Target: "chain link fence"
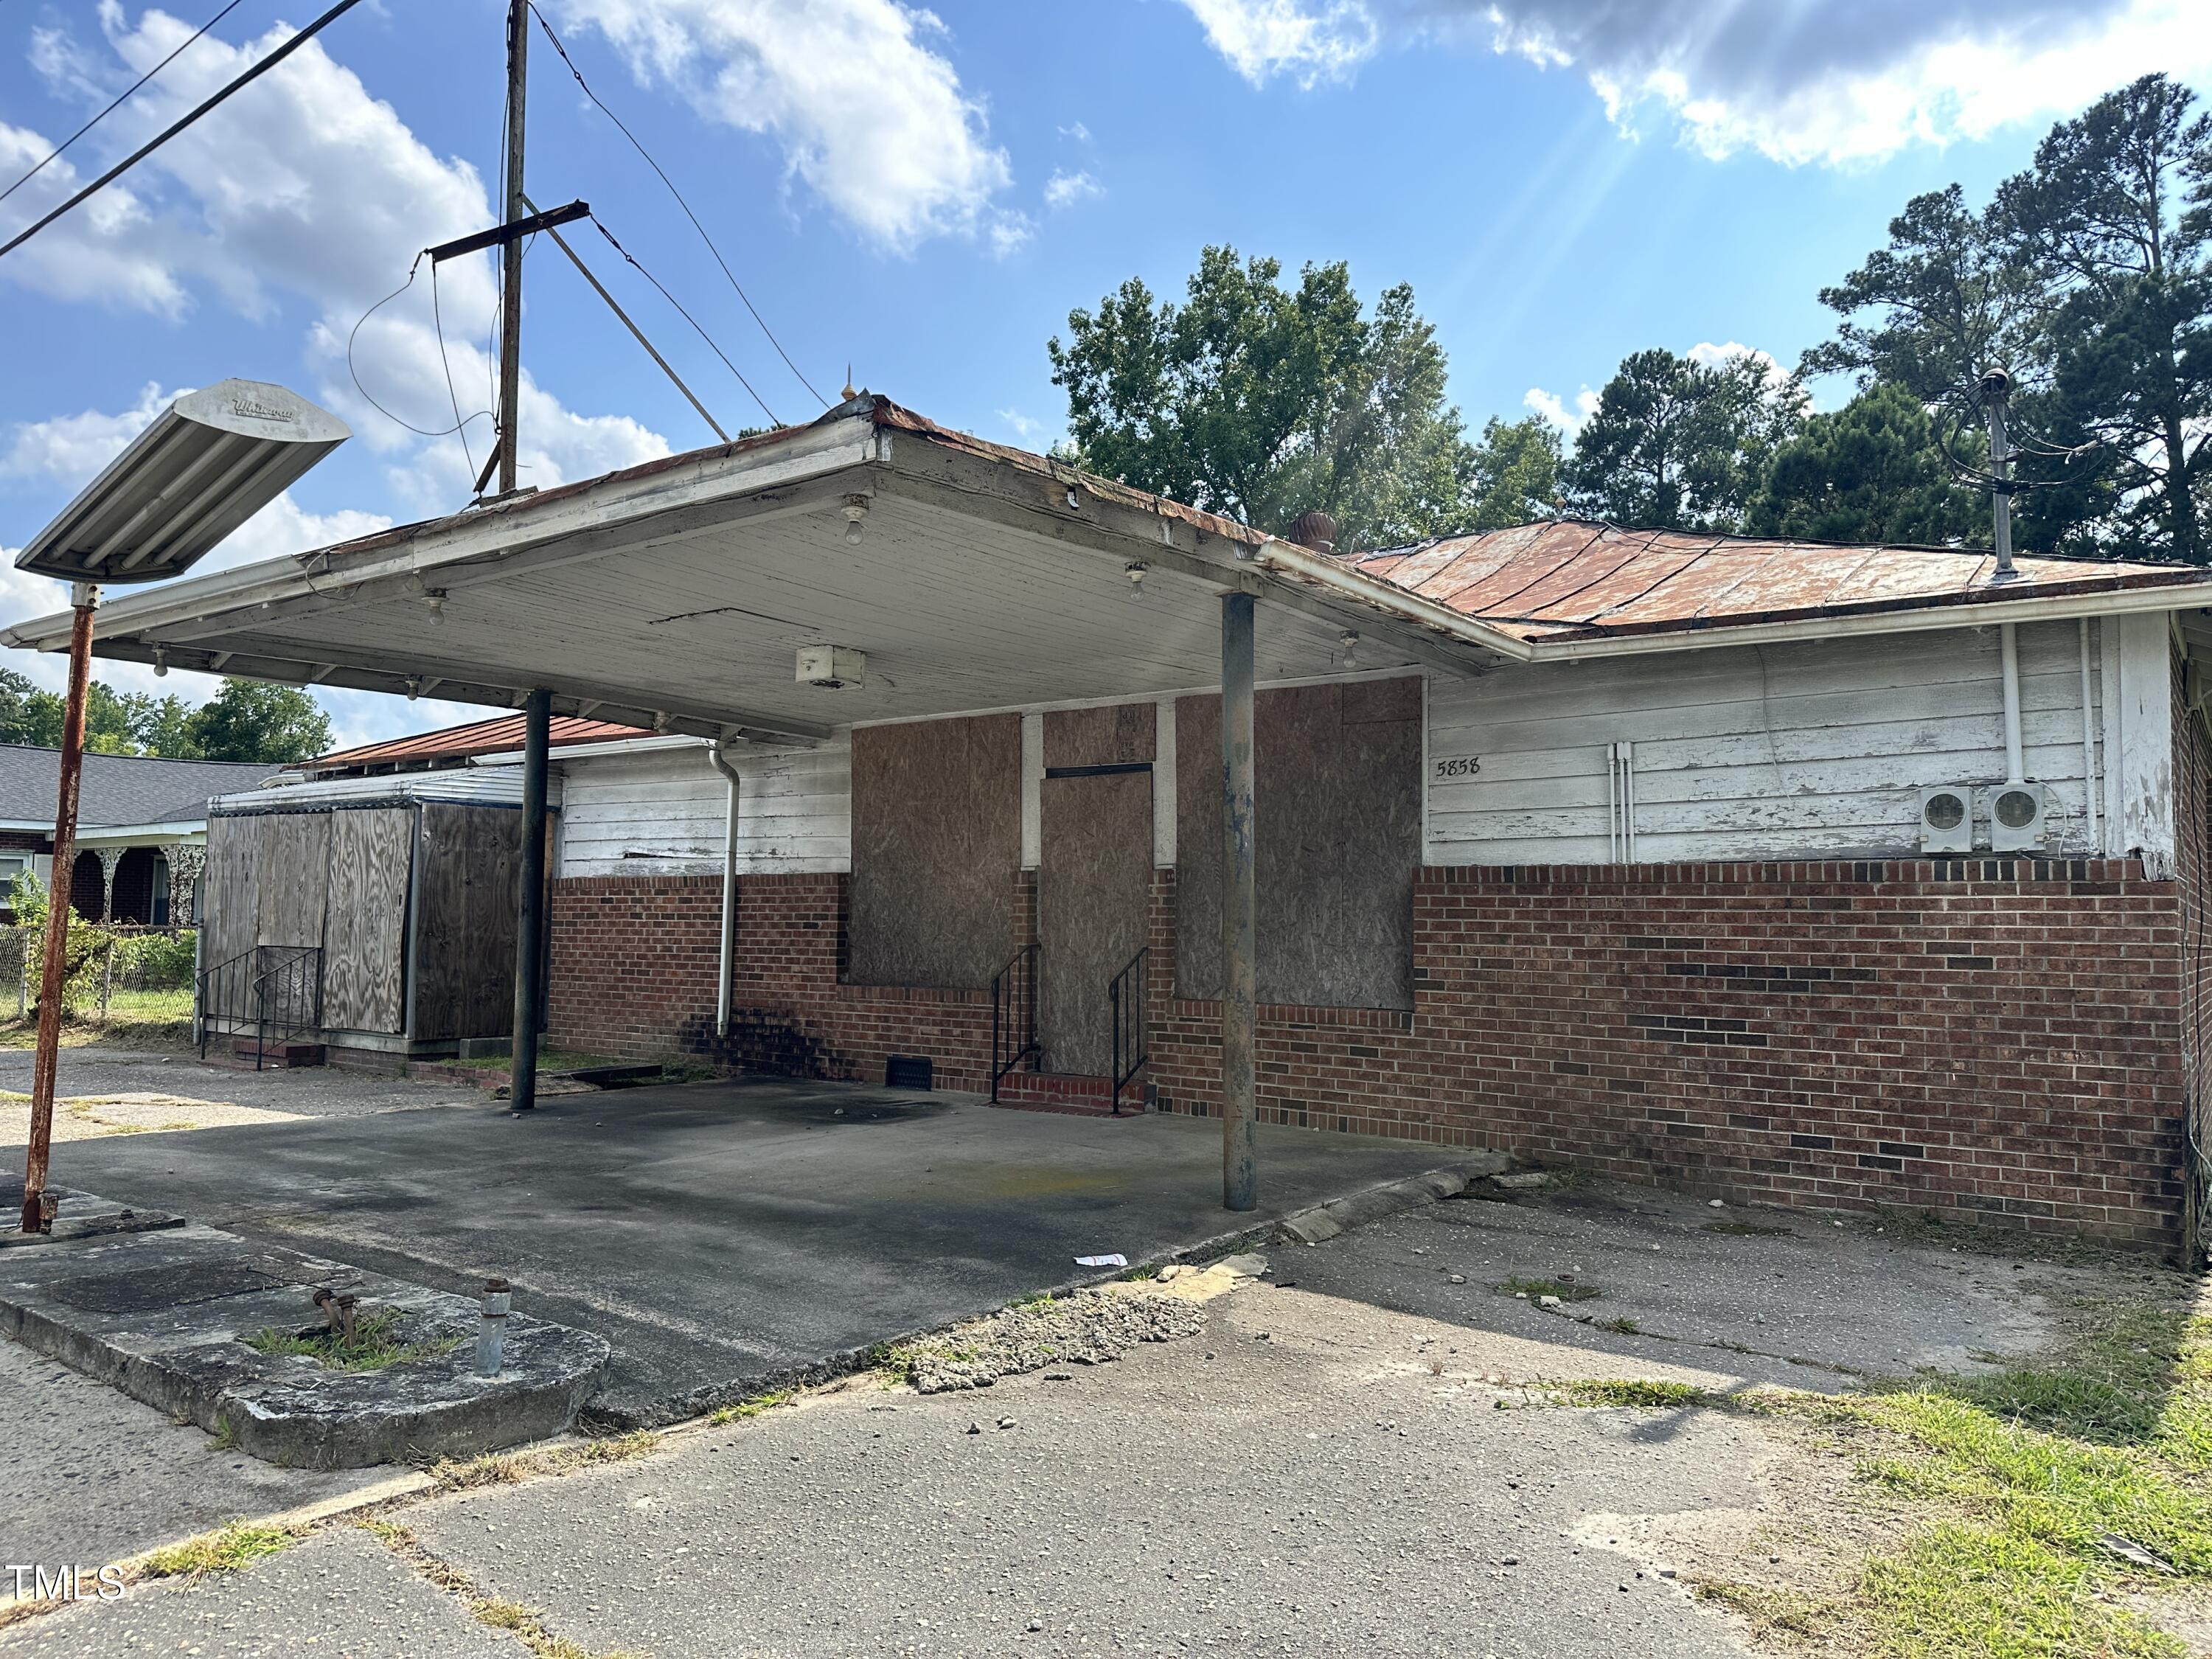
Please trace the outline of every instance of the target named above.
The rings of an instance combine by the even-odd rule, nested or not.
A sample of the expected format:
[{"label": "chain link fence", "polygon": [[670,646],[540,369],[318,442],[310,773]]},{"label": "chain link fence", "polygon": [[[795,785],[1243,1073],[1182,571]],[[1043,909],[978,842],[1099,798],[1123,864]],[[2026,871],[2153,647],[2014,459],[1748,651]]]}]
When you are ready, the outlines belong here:
[{"label": "chain link fence", "polygon": [[[109,927],[73,917],[69,929],[64,1000],[64,1018],[80,1022],[155,1024],[189,1022],[191,1014],[195,975],[196,933],[191,928],[167,928],[124,924]],[[0,928],[0,988],[15,987],[14,1018],[21,1023],[34,1017],[43,970],[44,927],[15,924]],[[0,989],[0,1019],[7,1017],[4,989]]]}]

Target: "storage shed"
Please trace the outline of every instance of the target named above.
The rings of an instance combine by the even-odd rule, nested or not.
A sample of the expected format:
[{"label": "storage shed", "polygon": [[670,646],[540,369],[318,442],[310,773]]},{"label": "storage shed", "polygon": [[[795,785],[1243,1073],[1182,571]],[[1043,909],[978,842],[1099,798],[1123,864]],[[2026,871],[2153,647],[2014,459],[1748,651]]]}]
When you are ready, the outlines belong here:
[{"label": "storage shed", "polygon": [[256,1037],[267,1020],[283,1043],[325,1048],[328,1058],[396,1060],[454,1054],[463,1042],[511,1036],[520,824],[519,768],[332,780],[216,799],[210,807],[202,921],[200,1014],[211,1041]]}]

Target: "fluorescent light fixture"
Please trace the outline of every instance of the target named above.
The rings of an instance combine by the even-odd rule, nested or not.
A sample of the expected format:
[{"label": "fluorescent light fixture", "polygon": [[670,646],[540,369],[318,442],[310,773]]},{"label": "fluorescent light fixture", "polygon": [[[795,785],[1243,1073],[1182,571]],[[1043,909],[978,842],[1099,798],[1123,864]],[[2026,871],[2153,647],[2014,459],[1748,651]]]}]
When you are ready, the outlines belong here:
[{"label": "fluorescent light fixture", "polygon": [[351,434],[343,422],[281,386],[232,379],[179,398],[153,421],[16,558],[15,568],[68,580],[106,585],[149,581],[180,574]]}]

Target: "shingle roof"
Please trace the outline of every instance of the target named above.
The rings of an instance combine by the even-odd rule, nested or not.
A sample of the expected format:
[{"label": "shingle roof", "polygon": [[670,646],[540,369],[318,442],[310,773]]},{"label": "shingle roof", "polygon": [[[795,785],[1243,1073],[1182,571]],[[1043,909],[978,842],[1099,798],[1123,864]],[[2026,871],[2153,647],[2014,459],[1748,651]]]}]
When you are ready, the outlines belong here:
[{"label": "shingle roof", "polygon": [[1898,545],[1855,545],[1638,529],[1575,520],[1557,520],[1342,558],[1345,565],[1527,641],[1680,631],[1897,609],[1914,609],[2204,582],[2208,573],[2197,568],[2021,556],[2014,580],[1993,583],[1994,556],[1987,551]]},{"label": "shingle roof", "polygon": [[[83,758],[78,822],[83,828],[197,821],[204,818],[207,801],[214,796],[252,788],[283,769],[263,763],[178,760],[87,753]],[[59,787],[59,750],[0,744],[0,821],[52,825]]]},{"label": "shingle roof", "polygon": [[[525,716],[517,714],[325,754],[300,764],[299,770],[316,775],[362,767],[454,759],[519,750],[525,743]],[[635,738],[652,734],[635,727],[576,717],[556,716],[549,721],[549,743],[553,746]]]}]

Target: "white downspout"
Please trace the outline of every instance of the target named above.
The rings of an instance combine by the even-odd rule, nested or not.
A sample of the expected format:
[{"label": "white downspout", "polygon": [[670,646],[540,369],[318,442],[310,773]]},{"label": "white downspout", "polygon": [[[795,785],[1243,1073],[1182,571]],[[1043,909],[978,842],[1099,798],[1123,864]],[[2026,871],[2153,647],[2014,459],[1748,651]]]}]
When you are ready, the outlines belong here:
[{"label": "white downspout", "polygon": [[736,905],[737,851],[739,824],[740,778],[726,755],[727,738],[719,738],[709,750],[709,760],[727,782],[720,919],[720,932],[715,1026],[717,1039],[727,1039],[732,1010],[732,983],[737,915]]},{"label": "white downspout", "polygon": [[2093,701],[2089,618],[2084,617],[2079,620],[2083,768],[2088,848],[2093,854],[2101,851],[2102,844],[2099,836],[2099,780],[2097,776],[2095,720]]},{"label": "white downspout", "polygon": [[2000,626],[2005,747],[2008,784],[2024,781],[2020,677],[2015,624],[2008,622]]}]

